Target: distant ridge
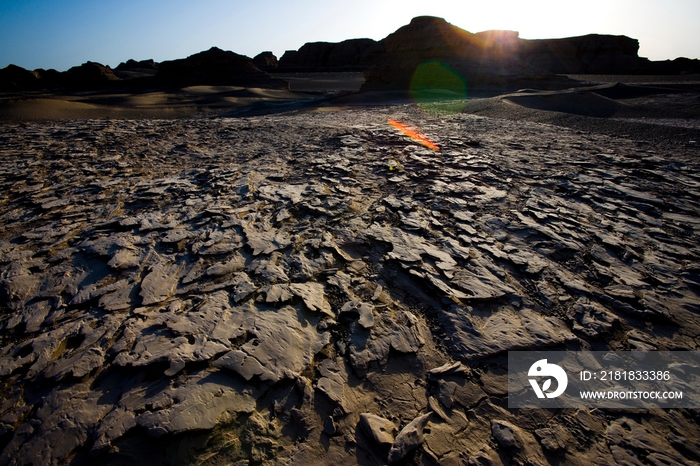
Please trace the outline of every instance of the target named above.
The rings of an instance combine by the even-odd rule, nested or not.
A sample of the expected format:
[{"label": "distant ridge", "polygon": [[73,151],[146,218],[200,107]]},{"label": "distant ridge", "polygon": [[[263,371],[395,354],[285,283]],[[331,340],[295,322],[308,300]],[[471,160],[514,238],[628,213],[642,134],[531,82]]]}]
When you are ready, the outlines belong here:
[{"label": "distant ridge", "polygon": [[11,64],[0,70],[0,90],[14,92],[42,89],[90,90],[112,88],[180,87],[194,85],[227,85],[286,88],[286,83],[272,77],[267,73],[295,72],[365,71],[366,82],[364,88],[406,88],[417,65],[430,60],[442,61],[471,82],[494,86],[500,86],[532,80],[533,84],[560,85],[562,81],[553,76],[559,74],[665,74],[700,73],[700,60],[684,58],[661,61],[652,61],[638,56],[639,41],[625,36],[589,34],[584,36],[555,39],[525,40],[513,31],[488,31],[472,33],[457,27],[438,17],[420,16],[380,41],[369,39],[351,39],[340,42],[312,42],[304,44],[299,50],[288,50],[279,60],[270,52],[263,52],[254,59],[214,47],[186,58],[158,63],[152,60],[128,60],[114,69],[96,62],[89,62],[62,73],[55,70],[27,70]]},{"label": "distant ridge", "polygon": [[221,50],[215,46],[208,50],[192,55],[187,58],[163,62],[159,64],[155,79],[159,83],[174,87],[183,87],[197,85],[218,85],[243,86],[288,89],[289,85],[284,81],[272,77],[267,73],[255,66],[251,58],[228,51]]},{"label": "distant ridge", "polygon": [[279,61],[278,72],[358,71],[363,71],[368,67],[375,63],[377,58],[384,50],[382,43],[369,39],[350,39],[338,43],[322,42],[305,43],[298,51],[291,50],[286,51]]}]

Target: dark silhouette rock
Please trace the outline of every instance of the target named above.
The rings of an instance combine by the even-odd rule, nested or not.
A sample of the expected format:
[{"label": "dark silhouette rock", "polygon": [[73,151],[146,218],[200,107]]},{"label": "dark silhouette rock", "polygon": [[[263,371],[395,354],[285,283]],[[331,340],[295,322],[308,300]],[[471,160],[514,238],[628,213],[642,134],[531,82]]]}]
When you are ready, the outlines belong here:
[{"label": "dark silhouette rock", "polygon": [[[518,33],[510,31],[489,31],[478,34],[474,34],[457,27],[440,18],[424,16],[414,18],[410,24],[402,27],[384,39],[384,48],[388,54],[406,53],[408,58],[424,60],[429,59],[447,59],[460,58],[465,59],[486,58],[490,60],[499,57],[505,57],[510,58],[513,52],[517,52]],[[498,42],[502,37],[504,46],[500,48]]]},{"label": "dark silhouette rock", "polygon": [[60,72],[54,69],[44,69],[40,68],[33,71],[34,75],[38,78],[37,83],[37,87],[44,89],[51,89],[63,86],[63,73]]},{"label": "dark silhouette rock", "polygon": [[378,58],[378,63],[365,71],[366,82],[362,89],[390,88],[405,89],[418,86],[419,90],[440,89],[463,93],[467,87],[488,86],[500,88],[534,79],[540,79],[543,73],[524,66],[521,57],[521,42],[516,31],[490,31],[474,34],[452,25],[441,18],[431,17],[416,17],[408,24],[383,39],[384,53]]},{"label": "dark silhouette rock", "polygon": [[279,61],[278,71],[318,72],[323,71],[362,71],[375,62],[376,57],[383,51],[383,45],[371,39],[351,39],[339,43],[321,42],[306,43],[298,50],[286,51]]},{"label": "dark silhouette rock", "polygon": [[270,51],[264,51],[257,55],[253,59],[253,63],[260,69],[267,72],[273,71],[277,68],[278,64],[278,60],[276,56]]},{"label": "dark silhouette rock", "polygon": [[684,74],[696,74],[700,73],[700,60],[696,59],[691,59],[683,57],[680,57],[673,60],[669,60],[649,62],[647,72],[650,74],[663,74],[667,75]]},{"label": "dark silhouette rock", "polygon": [[153,59],[150,59],[138,61],[130,59],[125,62],[120,63],[115,69],[115,71],[119,71],[140,70],[142,69],[157,70],[158,66]]},{"label": "dark silhouette rock", "polygon": [[115,75],[123,79],[130,79],[147,77],[155,75],[158,69],[158,65],[155,61],[151,59],[138,61],[132,59],[121,63],[113,70]]},{"label": "dark silhouette rock", "polygon": [[279,70],[290,71],[319,71],[319,69],[324,68],[331,51],[335,44],[327,42],[315,42],[304,44],[298,51],[286,51],[279,61]]},{"label": "dark silhouette rock", "polygon": [[559,39],[527,40],[522,40],[522,49],[525,62],[534,67],[554,73],[629,74],[636,73],[643,70],[648,64],[648,60],[638,57],[639,42],[635,39],[624,36],[602,35],[593,34],[584,36]]},{"label": "dark silhouette rock", "polygon": [[0,89],[7,90],[19,90],[28,88],[35,85],[37,81],[37,76],[30,71],[16,65],[12,64],[0,70]]},{"label": "dark silhouette rock", "polygon": [[197,85],[223,85],[288,89],[288,82],[274,78],[254,65],[253,60],[248,57],[214,47],[206,51],[192,55],[184,59],[173,60],[160,63],[156,78],[158,82],[164,85],[174,87],[183,87]]},{"label": "dark silhouette rock", "polygon": [[371,39],[355,39],[343,41],[337,44],[331,49],[326,66],[333,70],[362,70],[373,63],[377,55],[383,50],[383,46],[377,42]]},{"label": "dark silhouette rock", "polygon": [[120,79],[115,75],[110,67],[94,62],[89,61],[79,66],[73,67],[61,75],[66,88],[76,90],[90,90],[104,88],[114,86]]},{"label": "dark silhouette rock", "polygon": [[38,68],[33,72],[37,78],[44,82],[49,81],[60,82],[61,78],[61,72],[54,69],[49,69],[47,70],[42,68]]},{"label": "dark silhouette rock", "polygon": [[465,94],[473,90],[499,91],[530,87],[545,89],[572,87],[576,82],[559,75],[574,74],[675,74],[700,72],[700,61],[681,58],[672,61],[654,62],[638,56],[639,41],[623,36],[593,34],[571,38],[530,40],[520,39],[516,31],[487,31],[474,34],[459,28],[440,18],[424,16],[415,18],[407,25],[400,28],[380,42],[383,50],[374,60],[374,64],[365,70],[364,90],[381,89],[409,89],[413,92],[444,90]]}]

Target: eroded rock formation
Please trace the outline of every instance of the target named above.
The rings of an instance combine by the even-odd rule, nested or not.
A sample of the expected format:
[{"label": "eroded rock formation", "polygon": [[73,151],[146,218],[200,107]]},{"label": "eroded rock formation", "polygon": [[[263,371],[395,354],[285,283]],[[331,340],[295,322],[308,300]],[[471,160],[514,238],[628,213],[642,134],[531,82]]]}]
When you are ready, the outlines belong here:
[{"label": "eroded rock formation", "polygon": [[464,94],[465,88],[476,86],[507,87],[516,81],[521,83],[530,80],[555,79],[547,72],[527,67],[521,56],[521,41],[515,31],[490,31],[474,34],[457,27],[440,18],[430,17],[416,17],[408,24],[383,39],[384,53],[378,57],[376,63],[365,71],[366,82],[362,89],[394,88],[401,89],[420,88],[449,90]]},{"label": "eroded rock formation", "polygon": [[0,70],[0,90],[11,90],[29,88],[34,86],[37,81],[37,77],[35,73],[18,66],[11,64]]},{"label": "eroded rock formation", "polygon": [[158,82],[167,85],[177,87],[183,87],[195,85],[223,85],[274,88],[288,88],[288,84],[284,81],[272,77],[255,66],[251,58],[213,47],[207,51],[201,52],[183,59],[168,61],[160,63],[155,77]]},{"label": "eroded rock formation", "polygon": [[120,80],[109,66],[106,66],[99,63],[89,61],[79,66],[73,67],[61,75],[63,83],[68,89],[96,89],[105,88],[113,85]]},{"label": "eroded rock formation", "polygon": [[671,62],[652,62],[638,56],[639,42],[626,36],[602,35],[594,34],[572,38],[533,40],[520,39],[515,31],[487,31],[474,34],[447,23],[444,19],[433,17],[418,17],[381,41],[383,51],[365,72],[366,82],[364,89],[392,88],[408,89],[420,71],[420,66],[432,62],[438,63],[460,79],[439,78],[440,70],[427,70],[434,80],[428,84],[435,88],[453,90],[457,87],[489,87],[493,88],[562,86],[568,84],[561,78],[555,78],[553,74],[649,74],[666,73],[673,74],[700,69],[699,60],[678,59]]},{"label": "eroded rock formation", "polygon": [[123,79],[130,79],[154,76],[158,69],[158,65],[155,61],[151,59],[138,61],[131,59],[121,63],[114,69],[114,74]]},{"label": "eroded rock formation", "polygon": [[274,71],[278,66],[278,60],[276,56],[270,51],[266,51],[256,55],[253,59],[253,63],[260,69],[267,72]]},{"label": "eroded rock formation", "polygon": [[292,71],[305,72],[336,71],[362,71],[374,62],[377,56],[382,50],[382,44],[371,39],[351,39],[338,43],[320,42],[306,43],[298,50],[291,50],[284,53],[279,62],[279,71],[292,72]]},{"label": "eroded rock formation", "polygon": [[639,44],[638,40],[623,36],[590,34],[585,36],[556,39],[530,40],[522,40],[521,45],[522,58],[526,64],[552,73],[571,74],[581,73],[598,74],[635,74],[648,68],[649,61],[638,56]]}]

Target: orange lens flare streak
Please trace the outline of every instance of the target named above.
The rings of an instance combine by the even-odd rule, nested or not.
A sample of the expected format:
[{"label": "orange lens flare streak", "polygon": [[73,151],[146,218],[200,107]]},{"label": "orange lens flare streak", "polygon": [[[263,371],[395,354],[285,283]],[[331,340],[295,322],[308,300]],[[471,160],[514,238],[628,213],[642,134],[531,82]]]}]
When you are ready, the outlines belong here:
[{"label": "orange lens flare streak", "polygon": [[388,119],[388,123],[393,127],[397,129],[407,136],[411,139],[425,146],[426,147],[435,151],[439,151],[440,149],[438,145],[425,136],[421,134],[416,130],[412,128],[405,124],[393,119]]}]

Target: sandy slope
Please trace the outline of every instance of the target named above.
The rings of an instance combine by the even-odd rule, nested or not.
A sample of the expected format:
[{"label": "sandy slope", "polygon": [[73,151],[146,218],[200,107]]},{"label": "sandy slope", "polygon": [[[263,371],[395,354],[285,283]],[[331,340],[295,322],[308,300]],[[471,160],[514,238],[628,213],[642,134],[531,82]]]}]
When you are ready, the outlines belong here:
[{"label": "sandy slope", "polygon": [[[68,95],[44,94],[0,95],[0,121],[28,121],[68,119],[113,118],[179,118],[223,115],[232,116],[287,112],[299,109],[376,105],[412,102],[408,93],[400,91],[357,92],[363,81],[362,73],[297,73],[279,76],[290,81],[291,91],[221,86],[194,86],[178,90],[131,93],[87,93]],[[522,119],[574,126],[585,126],[597,131],[626,134],[630,131],[660,133],[658,128],[634,126],[634,122],[660,123],[652,120],[665,119],[664,126],[673,126],[673,120],[691,120],[678,125],[692,128],[696,126],[692,121],[699,119],[700,97],[697,77],[692,75],[671,77],[656,76],[646,77],[576,75],[576,79],[589,84],[585,87],[571,90],[551,91],[526,90],[493,98],[482,96],[470,99],[463,107],[466,112],[513,119]],[[626,124],[615,123],[607,127],[602,118],[627,119]],[[443,93],[434,93],[435,100],[447,100],[460,97]],[[684,137],[683,133],[665,131],[667,138]],[[692,133],[689,139],[697,139]],[[626,81],[634,84],[619,84]]]},{"label": "sandy slope", "polygon": [[175,91],[167,92],[162,91],[131,94],[114,94],[94,93],[78,95],[42,95],[4,96],[0,98],[0,120],[11,121],[24,121],[117,118],[171,118],[194,117],[216,114],[224,110],[236,109],[265,102],[285,102],[323,98],[326,92],[298,92],[282,90],[217,86],[192,86]]}]

